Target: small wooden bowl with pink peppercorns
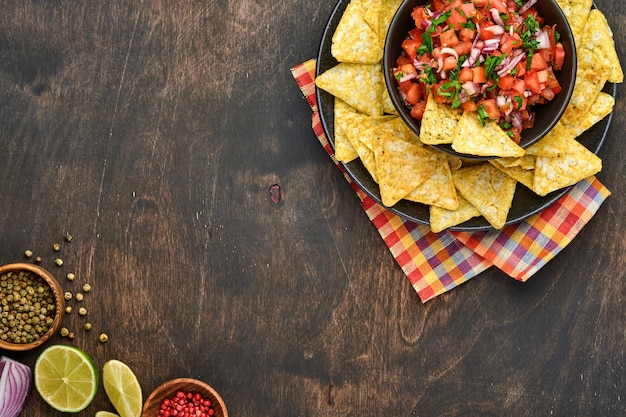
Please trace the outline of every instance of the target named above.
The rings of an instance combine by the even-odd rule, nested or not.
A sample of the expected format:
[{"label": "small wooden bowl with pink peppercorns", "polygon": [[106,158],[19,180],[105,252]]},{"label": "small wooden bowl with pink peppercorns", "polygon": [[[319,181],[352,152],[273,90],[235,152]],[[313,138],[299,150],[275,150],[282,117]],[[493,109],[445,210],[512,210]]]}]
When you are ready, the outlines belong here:
[{"label": "small wooden bowl with pink peppercorns", "polygon": [[[204,382],[191,378],[178,378],[166,382],[155,389],[148,397],[144,404],[141,417],[154,417],[167,416],[166,409],[175,409],[176,405],[181,405],[184,407],[189,407],[192,412],[188,415],[194,415],[196,409],[202,410],[200,416],[228,417],[228,413],[224,402],[216,390]],[[160,411],[163,407],[164,411]]]}]

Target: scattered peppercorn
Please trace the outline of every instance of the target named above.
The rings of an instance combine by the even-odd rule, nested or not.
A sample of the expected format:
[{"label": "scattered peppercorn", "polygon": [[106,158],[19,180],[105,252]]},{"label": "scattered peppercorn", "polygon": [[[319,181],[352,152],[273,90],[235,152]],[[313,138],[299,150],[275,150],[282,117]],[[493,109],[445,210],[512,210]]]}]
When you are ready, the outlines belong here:
[{"label": "scattered peppercorn", "polygon": [[36,264],[37,262],[38,264],[42,262],[42,258],[40,256],[36,256],[34,260]]},{"label": "scattered peppercorn", "polygon": [[79,315],[84,316],[87,314],[87,310],[85,308],[81,307],[78,311]]},{"label": "scattered peppercorn", "polygon": [[105,333],[101,333],[99,337],[99,341],[102,343],[106,343],[108,340],[108,335]]},{"label": "scattered peppercorn", "polygon": [[65,300],[69,300],[68,301],[72,299],[73,297],[72,293],[68,291],[69,292],[65,292],[64,295]]},{"label": "scattered peppercorn", "polygon": [[73,309],[72,308],[71,306],[66,306],[65,310],[66,314],[71,314]]},{"label": "scattered peppercorn", "polygon": [[75,278],[75,274],[73,273],[68,273],[67,276],[66,276],[69,281],[73,281]]},{"label": "scattered peppercorn", "polygon": [[60,330],[60,334],[62,337],[66,337],[68,336],[70,332],[68,331],[70,330],[65,327],[62,327]]},{"label": "scattered peppercorn", "polygon": [[75,333],[73,332],[69,332],[68,336],[67,336],[70,340],[74,340],[75,338]]},{"label": "scattered peppercorn", "polygon": [[72,234],[71,236],[68,232],[65,236],[65,240],[68,242],[71,242],[72,240]]},{"label": "scattered peppercorn", "polygon": [[89,331],[92,329],[92,324],[88,322],[86,323],[85,323],[83,327],[84,327],[84,330]]},{"label": "scattered peppercorn", "polygon": [[33,252],[30,250],[26,250],[24,253],[25,257],[30,259],[33,255]]},{"label": "scattered peppercorn", "polygon": [[80,302],[83,301],[83,297],[84,297],[82,293],[77,293],[75,297],[76,301]]},{"label": "scattered peppercorn", "polygon": [[61,266],[63,265],[63,260],[60,258],[56,258],[58,259],[54,259],[56,260],[54,261],[56,265],[60,267]]},{"label": "scattered peppercorn", "polygon": [[54,243],[53,246],[53,250],[57,252],[61,250],[61,245],[57,243]]},{"label": "scattered peppercorn", "polygon": [[83,290],[85,293],[90,292],[92,288],[90,284],[84,284],[83,286]]}]

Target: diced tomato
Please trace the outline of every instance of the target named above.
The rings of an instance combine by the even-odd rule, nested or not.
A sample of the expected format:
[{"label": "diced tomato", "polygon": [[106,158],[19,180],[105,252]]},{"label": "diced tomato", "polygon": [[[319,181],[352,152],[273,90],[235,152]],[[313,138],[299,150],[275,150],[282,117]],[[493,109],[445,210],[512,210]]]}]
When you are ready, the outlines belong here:
[{"label": "diced tomato", "polygon": [[463,67],[465,68],[462,68],[460,72],[459,71],[458,79],[460,83],[464,83],[469,81],[473,81],[474,76],[472,68],[467,67]]},{"label": "diced tomato", "polygon": [[458,55],[461,56],[470,54],[472,47],[472,42],[468,41],[462,41],[457,44],[454,48]]},{"label": "diced tomato", "polygon": [[515,81],[514,77],[510,75],[505,75],[498,80],[498,86],[501,90],[508,91],[512,89]]},{"label": "diced tomato", "polygon": [[535,71],[530,71],[524,76],[524,80],[526,84],[527,89],[528,89],[532,92],[538,94],[540,93],[542,89],[537,72]]},{"label": "diced tomato", "polygon": [[409,60],[406,56],[402,55],[400,55],[396,61],[396,63],[397,67],[401,67],[403,65],[408,64],[412,64],[412,60]]},{"label": "diced tomato", "polygon": [[486,6],[488,4],[489,0],[472,0],[473,5],[477,8],[482,8]]},{"label": "diced tomato", "polygon": [[421,101],[422,101],[422,89],[421,84],[417,83],[412,83],[407,92],[406,93],[405,102],[409,105],[415,105]]},{"label": "diced tomato", "polygon": [[484,67],[480,66],[482,67],[474,67],[472,68],[473,74],[473,82],[480,84],[487,82]]},{"label": "diced tomato", "polygon": [[552,100],[555,96],[555,94],[552,89],[546,86],[546,88],[544,88],[540,94],[541,96],[547,100]]},{"label": "diced tomato", "polygon": [[500,0],[489,0],[489,3],[492,8],[496,8],[498,11],[500,13],[509,15],[509,10],[505,4]]},{"label": "diced tomato", "polygon": [[458,8],[466,18],[474,18],[477,12],[475,7],[473,3],[469,2],[470,3],[464,3]]},{"label": "diced tomato", "polygon": [[422,40],[412,39],[407,39],[402,42],[402,47],[411,61],[415,59],[416,59],[418,51],[422,43]]},{"label": "diced tomato", "polygon": [[548,66],[548,64],[540,53],[534,53],[532,57],[531,65],[530,66],[530,70],[538,71],[546,69]]},{"label": "diced tomato", "polygon": [[400,90],[406,94],[410,88],[411,85],[414,84],[411,80],[403,81],[398,80],[398,85]]},{"label": "diced tomato", "polygon": [[521,134],[518,128],[513,127],[513,128],[510,129],[510,133],[511,131],[513,135],[511,138],[515,143],[519,144],[521,139]]},{"label": "diced tomato", "polygon": [[481,100],[478,102],[478,106],[484,106],[485,111],[489,118],[493,120],[498,120],[500,116],[500,112],[497,107],[496,100],[494,99],[484,99],[486,100]]},{"label": "diced tomato", "polygon": [[476,102],[469,100],[462,103],[461,104],[461,108],[466,111],[470,111],[473,112],[477,111],[478,106]]},{"label": "diced tomato", "polygon": [[483,21],[479,24],[480,30],[479,29],[480,35],[480,39],[485,40],[491,39],[495,37],[496,35],[491,31],[486,29],[489,27],[494,25],[493,23],[487,20],[486,20],[484,21]]},{"label": "diced tomato", "polygon": [[521,94],[523,94],[526,89],[526,84],[523,78],[516,78],[513,85],[511,89]]},{"label": "diced tomato", "polygon": [[409,38],[422,41],[423,40],[422,35],[424,32],[425,31],[420,28],[417,28],[417,27],[409,31]]},{"label": "diced tomato", "polygon": [[461,41],[467,41],[472,42],[476,36],[476,31],[472,29],[463,27],[464,28],[461,28],[458,35]]},{"label": "diced tomato", "polygon": [[557,43],[555,47],[553,68],[555,70],[561,70],[563,66],[565,57],[565,51],[562,43]]},{"label": "diced tomato", "polygon": [[441,68],[445,71],[449,71],[456,68],[458,60],[455,56],[447,56],[443,61],[443,68]]},{"label": "diced tomato", "polygon": [[447,2],[446,2],[443,0],[433,0],[432,2],[433,10],[441,12],[445,10],[447,6]]},{"label": "diced tomato", "polygon": [[526,74],[526,70],[527,62],[525,59],[518,63],[515,68],[516,72],[517,73],[515,73],[517,77],[522,77]]},{"label": "diced tomato", "polygon": [[411,116],[416,119],[418,120],[422,120],[423,116],[426,106],[426,102],[424,101],[420,101],[420,102],[413,106],[413,107],[410,112]]},{"label": "diced tomato", "polygon": [[416,76],[418,75],[416,68],[411,64],[404,64],[406,65],[402,65],[399,69],[400,71],[403,75],[407,75],[412,74]]},{"label": "diced tomato", "polygon": [[520,35],[515,32],[512,36],[508,34],[504,34],[501,41],[500,46],[500,50],[504,53],[509,54],[512,50],[520,48],[522,45],[522,41]]},{"label": "diced tomato", "polygon": [[523,92],[521,92],[513,91],[511,95],[512,102],[515,110],[521,111],[526,109],[527,107],[528,101]]},{"label": "diced tomato", "polygon": [[447,47],[453,47],[459,43],[459,40],[454,29],[450,29],[449,30],[443,31],[440,36],[440,41],[442,46]]},{"label": "diced tomato", "polygon": [[447,23],[453,27],[455,31],[458,31],[463,27],[462,24],[467,23],[467,17],[462,14],[459,10],[458,8],[453,8],[451,11],[450,17],[446,20],[446,24]]},{"label": "diced tomato", "polygon": [[428,15],[425,10],[425,7],[421,6],[414,8],[411,14],[411,16],[415,23],[416,28],[421,29],[425,28],[424,27],[424,22],[429,20]]}]

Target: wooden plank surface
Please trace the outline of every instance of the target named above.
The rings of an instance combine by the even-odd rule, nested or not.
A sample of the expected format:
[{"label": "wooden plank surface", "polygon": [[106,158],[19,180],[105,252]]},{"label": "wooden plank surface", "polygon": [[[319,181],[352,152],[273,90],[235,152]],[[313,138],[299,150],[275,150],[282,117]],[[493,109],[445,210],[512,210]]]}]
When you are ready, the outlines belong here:
[{"label": "wooden plank surface", "polygon": [[[76,293],[86,281],[94,287],[82,303],[89,311],[87,318],[70,314],[65,324],[77,333],[74,342],[57,336],[52,343],[70,343],[89,351],[100,368],[107,359],[120,359],[134,368],[146,396],[159,384],[174,377],[198,377],[219,390],[232,416],[449,416],[626,415],[624,335],[626,275],[625,239],[626,165],[624,89],[621,85],[610,132],[600,153],[605,165],[599,178],[613,193],[596,216],[564,251],[524,285],[493,269],[423,306],[365,214],[351,188],[320,147],[310,128],[310,112],[289,72],[290,67],[315,56],[322,31],[335,1],[127,1],[47,2],[28,0],[1,3],[0,25],[0,263],[22,260],[25,248],[33,250],[68,289]],[[596,0],[612,25],[619,54],[626,57],[626,6],[619,1]],[[21,415],[32,417],[56,415],[33,390]],[[102,389],[81,416],[112,409]],[[2,353],[33,365],[40,350],[24,354]],[[63,267],[54,266],[54,242],[62,243]],[[275,205],[268,190],[279,184],[282,200]],[[86,334],[80,327],[88,319],[95,328]],[[97,342],[100,331],[109,334],[108,344]],[[67,231],[75,237],[70,244],[62,241]],[[64,278],[69,271],[78,275],[72,283]]]}]

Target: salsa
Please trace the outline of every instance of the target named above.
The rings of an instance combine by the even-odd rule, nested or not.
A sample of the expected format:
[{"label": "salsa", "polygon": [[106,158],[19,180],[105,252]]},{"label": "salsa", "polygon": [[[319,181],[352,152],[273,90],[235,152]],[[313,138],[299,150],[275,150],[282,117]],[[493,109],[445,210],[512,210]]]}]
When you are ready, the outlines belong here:
[{"label": "salsa", "polygon": [[549,27],[533,6],[537,0],[434,0],[427,5],[415,7],[411,15],[416,24],[402,44],[402,50],[393,72],[400,94],[412,117],[421,121],[429,94],[436,100],[467,111],[475,112],[483,125],[488,120],[495,120],[513,141],[519,143],[522,130],[532,127],[534,120],[533,106],[552,100],[562,89],[554,73],[563,67],[565,52],[555,25]]}]

